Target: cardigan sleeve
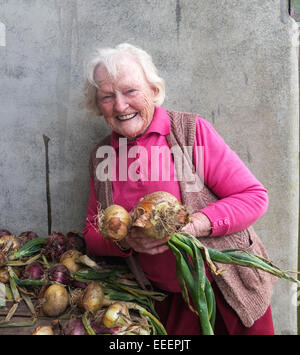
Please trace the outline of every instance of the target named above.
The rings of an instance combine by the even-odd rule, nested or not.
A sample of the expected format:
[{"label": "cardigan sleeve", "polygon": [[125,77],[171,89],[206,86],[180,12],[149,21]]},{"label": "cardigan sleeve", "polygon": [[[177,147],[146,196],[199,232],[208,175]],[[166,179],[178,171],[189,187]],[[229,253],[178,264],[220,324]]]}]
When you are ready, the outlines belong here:
[{"label": "cardigan sleeve", "polygon": [[266,212],[268,205],[268,194],[266,189],[250,171],[238,156],[225,142],[212,126],[209,122],[198,116],[196,126],[196,132],[194,152],[194,162],[199,158],[199,150],[195,148],[200,146],[203,151],[204,184],[212,190],[219,199],[217,202],[209,204],[200,211],[208,217],[212,226],[211,236],[221,236],[240,231],[250,226]]},{"label": "cardigan sleeve", "polygon": [[97,202],[94,184],[92,177],[90,177],[90,191],[89,195],[87,211],[85,223],[85,227],[82,231],[88,249],[90,253],[94,255],[105,256],[115,256],[126,257],[130,255],[132,251],[126,252],[121,251],[119,247],[114,243],[108,240],[104,239],[102,235],[97,230],[96,224],[97,208]]}]

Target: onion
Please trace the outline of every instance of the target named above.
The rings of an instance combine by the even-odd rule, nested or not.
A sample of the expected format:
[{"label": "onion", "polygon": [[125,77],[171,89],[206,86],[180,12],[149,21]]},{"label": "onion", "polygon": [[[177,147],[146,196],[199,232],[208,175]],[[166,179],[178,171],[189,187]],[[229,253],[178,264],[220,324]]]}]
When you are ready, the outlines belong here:
[{"label": "onion", "polygon": [[23,277],[24,279],[37,280],[41,280],[45,273],[45,271],[39,262],[32,262],[31,264],[27,265],[23,273]]},{"label": "onion", "polygon": [[63,285],[69,285],[71,281],[71,276],[70,272],[66,266],[62,264],[54,264],[48,271],[48,279],[49,281],[53,281],[59,283]]},{"label": "onion", "polygon": [[40,237],[34,232],[30,231],[25,231],[27,232],[22,232],[18,237],[19,240],[22,246],[23,245],[27,243],[27,242],[35,238],[36,238]]},{"label": "onion", "polygon": [[71,287],[77,289],[75,288],[80,289],[85,289],[88,285],[87,283],[75,280],[76,279],[72,279],[70,285]]},{"label": "onion", "polygon": [[89,284],[83,291],[81,296],[79,300],[79,303],[80,307],[86,311],[90,311],[90,312],[94,313],[100,309],[103,305],[104,301],[104,293],[101,284],[98,282],[93,281],[89,283]]},{"label": "onion", "polygon": [[129,232],[131,226],[132,220],[130,214],[121,206],[115,204],[108,207],[98,215],[98,224],[99,230],[103,236],[105,238],[115,242],[121,240],[127,236]]},{"label": "onion", "polygon": [[133,210],[133,220],[132,227],[141,228],[148,237],[156,239],[162,239],[180,230],[188,221],[188,214],[185,208],[175,196],[167,192],[162,191],[158,191],[153,193],[145,195],[145,197],[139,201]]},{"label": "onion", "polygon": [[0,282],[4,283],[8,283],[9,281],[9,277],[8,270],[5,268],[1,268],[0,271]]},{"label": "onion", "polygon": [[39,300],[42,306],[42,309],[44,313],[48,316],[55,317],[61,315],[66,309],[69,304],[69,295],[67,291],[63,285],[58,284],[54,284],[47,287],[47,288],[44,292],[42,297]]},{"label": "onion", "polygon": [[69,320],[65,326],[64,325],[63,331],[65,335],[88,335],[88,334],[80,318],[73,318]]},{"label": "onion", "polygon": [[81,267],[79,263],[77,263],[78,258],[83,254],[77,250],[71,249],[62,254],[60,258],[60,263],[64,265],[69,269],[67,270],[74,272],[79,271]]},{"label": "onion", "polygon": [[18,250],[20,247],[21,246],[20,242],[16,236],[12,235],[5,235],[0,238],[0,249],[4,254],[8,255]]},{"label": "onion", "polygon": [[0,253],[0,267],[6,264],[7,260],[6,256],[5,255],[1,250]]},{"label": "onion", "polygon": [[131,324],[132,323],[127,305],[123,302],[114,302],[113,304],[109,306],[105,313],[102,321],[103,325],[107,327],[108,328],[113,328],[119,326],[127,326]]},{"label": "onion", "polygon": [[49,236],[48,236],[46,240],[46,244],[45,248],[42,249],[42,253],[45,255],[47,259],[49,259],[53,262],[57,262],[61,256],[67,249],[67,240],[66,236],[62,233],[58,232],[54,232]]},{"label": "onion", "polygon": [[38,326],[35,330],[31,335],[54,335],[53,328],[52,326]]},{"label": "onion", "polygon": [[[64,327],[63,331],[65,336],[66,335],[88,335],[88,334],[84,326],[81,318],[73,318],[68,321],[68,322]],[[97,335],[98,334],[116,334],[120,329],[120,327],[116,327],[110,329],[102,325],[98,325],[92,322],[91,323],[91,327]]]},{"label": "onion", "polygon": [[73,232],[72,231],[67,233],[67,240],[66,244],[67,246],[67,250],[77,250],[81,252],[84,252],[86,248],[85,242],[83,238],[83,237],[80,236],[79,233]]},{"label": "onion", "polygon": [[8,235],[12,235],[12,233],[5,229],[0,229],[0,238],[3,236]]}]

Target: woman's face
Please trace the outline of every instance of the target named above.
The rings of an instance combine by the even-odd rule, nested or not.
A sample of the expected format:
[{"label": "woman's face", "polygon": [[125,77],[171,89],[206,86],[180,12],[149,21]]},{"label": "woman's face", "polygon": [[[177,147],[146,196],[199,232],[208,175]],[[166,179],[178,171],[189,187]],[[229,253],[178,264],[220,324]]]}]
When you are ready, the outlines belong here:
[{"label": "woman's face", "polygon": [[153,100],[157,89],[151,88],[145,77],[142,69],[133,58],[128,57],[121,59],[117,66],[118,70],[117,78],[113,78],[107,71],[103,65],[99,65],[95,71],[94,78],[99,87],[97,91],[97,100],[98,106],[106,121],[113,131],[129,139],[132,139],[144,133],[150,124],[152,120],[155,108]]}]

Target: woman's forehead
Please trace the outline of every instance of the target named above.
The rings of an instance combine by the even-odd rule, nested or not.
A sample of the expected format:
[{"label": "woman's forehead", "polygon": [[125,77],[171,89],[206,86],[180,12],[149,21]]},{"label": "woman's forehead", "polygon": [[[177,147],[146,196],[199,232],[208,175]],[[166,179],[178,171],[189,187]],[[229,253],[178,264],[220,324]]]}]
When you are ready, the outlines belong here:
[{"label": "woman's forehead", "polygon": [[113,85],[113,86],[134,85],[144,85],[146,81],[144,73],[140,65],[132,60],[123,60],[118,62],[116,66],[116,75],[112,75],[105,66],[101,64],[96,68],[95,73],[95,80],[97,84],[101,87]]}]

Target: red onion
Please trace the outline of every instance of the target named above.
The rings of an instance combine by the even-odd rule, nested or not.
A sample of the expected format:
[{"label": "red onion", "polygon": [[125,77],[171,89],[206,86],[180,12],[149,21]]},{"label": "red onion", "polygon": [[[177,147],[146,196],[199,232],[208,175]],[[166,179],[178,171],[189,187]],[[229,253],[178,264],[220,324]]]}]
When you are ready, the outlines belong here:
[{"label": "red onion", "polygon": [[8,235],[12,235],[11,232],[7,231],[9,230],[4,229],[0,229],[0,238],[3,236]]},{"label": "red onion", "polygon": [[24,231],[26,232],[22,232],[18,237],[18,238],[20,241],[22,245],[26,244],[26,243],[35,238],[38,238],[38,236],[35,232],[29,231]]},{"label": "red onion", "polygon": [[32,262],[31,264],[27,265],[24,271],[23,276],[24,279],[37,280],[41,280],[45,273],[45,271],[39,262]]},{"label": "red onion", "polygon": [[63,330],[65,335],[88,335],[87,331],[86,331],[81,319],[77,318],[71,318],[66,325]]},{"label": "red onion", "polygon": [[69,285],[71,281],[71,276],[70,272],[65,265],[61,264],[55,264],[57,265],[53,265],[48,271],[48,277],[49,281],[53,281],[64,285]]},{"label": "red onion", "polygon": [[72,231],[67,233],[67,250],[73,249],[77,250],[81,252],[85,252],[85,248],[86,248],[84,239],[76,232],[72,232]]},{"label": "red onion", "polygon": [[89,285],[87,283],[78,281],[74,279],[72,279],[70,285],[72,286],[70,287],[84,289]]},{"label": "red onion", "polygon": [[42,253],[46,256],[46,258],[51,260],[51,261],[55,262],[59,261],[60,256],[67,250],[67,240],[66,236],[62,233],[58,232],[54,232],[49,236],[48,236],[46,240],[46,244],[45,248],[42,249]]},{"label": "red onion", "polygon": [[[64,328],[64,334],[67,335],[88,335],[88,334],[80,318],[73,318],[68,321],[68,322]],[[116,334],[121,328],[122,327],[118,327],[112,328],[110,329],[102,325],[99,325],[91,323],[91,327],[95,332],[97,334]]]}]

